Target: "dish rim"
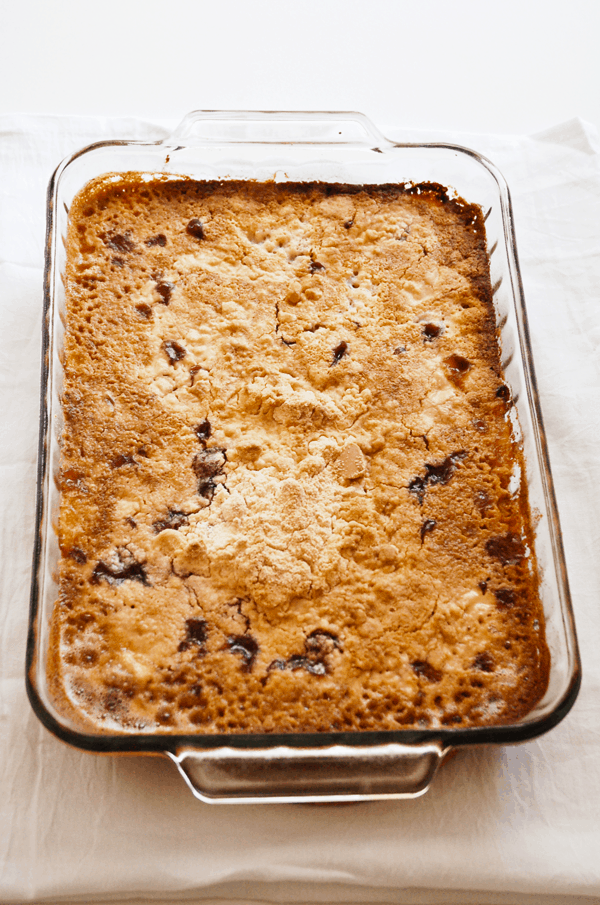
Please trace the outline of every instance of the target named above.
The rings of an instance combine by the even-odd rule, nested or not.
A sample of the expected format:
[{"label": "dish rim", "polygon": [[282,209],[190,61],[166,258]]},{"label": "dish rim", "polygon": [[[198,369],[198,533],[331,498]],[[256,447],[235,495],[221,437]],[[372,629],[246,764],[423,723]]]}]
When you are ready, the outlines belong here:
[{"label": "dish rim", "polygon": [[[192,111],[167,138],[155,141],[105,140],[89,144],[63,160],[52,174],[47,193],[42,348],[42,374],[40,394],[40,429],[38,449],[36,520],[26,659],[26,683],[29,700],[40,721],[58,738],[80,749],[100,753],[161,754],[175,755],[185,750],[209,750],[225,747],[237,749],[316,748],[345,745],[354,748],[402,744],[412,747],[435,743],[443,750],[468,745],[515,743],[538,737],[558,724],[573,706],[581,684],[581,664],[543,418],[540,406],[515,237],[513,213],[509,189],[501,173],[486,157],[463,145],[441,142],[390,142],[363,115],[349,112]],[[366,124],[367,135],[390,151],[394,149],[441,149],[468,156],[485,168],[493,177],[498,188],[512,290],[517,317],[524,373],[528,384],[528,399],[534,425],[536,449],[541,470],[563,616],[572,647],[573,668],[568,685],[553,710],[539,718],[505,725],[458,728],[375,730],[317,733],[253,733],[225,734],[107,731],[95,733],[76,730],[61,722],[47,708],[37,686],[36,674],[39,651],[40,585],[39,576],[42,565],[43,525],[45,503],[44,488],[47,481],[50,434],[48,395],[50,387],[50,352],[53,340],[51,316],[57,264],[55,246],[59,239],[57,212],[61,178],[70,165],[83,156],[99,149],[134,147],[160,148],[175,151],[175,143],[190,137],[190,127],[203,118],[229,120],[242,118],[270,122],[286,119],[300,121],[344,119]],[[290,144],[304,145],[339,144],[369,148],[369,142],[349,142],[297,141]],[[192,141],[176,149],[197,147]],[[269,141],[264,143],[280,146],[287,143]],[[383,153],[379,147],[370,147],[374,151]]]}]

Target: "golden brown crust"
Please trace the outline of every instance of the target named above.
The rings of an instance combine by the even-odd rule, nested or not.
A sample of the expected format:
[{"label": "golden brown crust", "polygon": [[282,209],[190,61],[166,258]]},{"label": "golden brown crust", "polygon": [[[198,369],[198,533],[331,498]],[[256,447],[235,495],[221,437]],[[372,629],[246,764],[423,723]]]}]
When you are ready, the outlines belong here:
[{"label": "golden brown crust", "polygon": [[502,380],[481,211],[449,197],[439,186],[395,187],[152,181],[133,176],[93,183],[72,204],[68,249],[62,478],[60,596],[55,612],[51,680],[55,696],[77,711],[82,726],[121,731],[256,732],[493,725],[512,721],[527,712],[546,690],[548,665],[526,493],[512,491],[511,478],[522,460],[506,417],[511,403]]}]

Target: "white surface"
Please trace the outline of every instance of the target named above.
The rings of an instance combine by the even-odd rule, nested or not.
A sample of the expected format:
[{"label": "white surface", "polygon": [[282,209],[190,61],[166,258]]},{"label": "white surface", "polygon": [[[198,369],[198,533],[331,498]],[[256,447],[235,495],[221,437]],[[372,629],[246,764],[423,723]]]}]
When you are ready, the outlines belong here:
[{"label": "white surface", "polygon": [[297,109],[362,110],[384,129],[394,126],[528,134],[578,115],[600,127],[599,57],[600,5],[592,0],[371,0],[251,0],[104,0],[99,4],[77,0],[6,0],[0,6],[0,112],[18,112],[119,115],[180,119],[190,109]]},{"label": "white surface", "polygon": [[4,423],[0,438],[0,510],[2,551],[0,637],[0,903],[31,903],[139,902],[289,902],[406,903],[410,905],[559,905],[600,901],[600,621],[598,606],[600,523],[600,412],[597,402],[600,385],[600,263],[596,249],[600,214],[600,159],[595,132],[576,120],[532,138],[420,133],[388,128],[389,138],[416,140],[442,138],[469,145],[488,155],[505,173],[513,194],[518,238],[542,406],[545,418],[583,656],[584,684],[576,707],[560,726],[539,740],[518,747],[463,753],[443,769],[428,795],[415,801],[344,806],[207,806],[196,802],[168,762],[149,758],[101,758],[64,747],[37,722],[24,696],[23,669],[34,510],[45,189],[49,174],[61,157],[92,141],[108,137],[161,137],[162,128],[138,121],[0,116],[0,402]]},{"label": "white surface", "polygon": [[565,905],[600,902],[600,608],[600,459],[597,440],[600,435],[600,263],[600,165],[593,134],[575,122],[532,139],[487,137],[477,133],[530,134],[578,116],[600,127],[600,5],[586,0],[506,0],[494,4],[473,0],[305,0],[301,5],[274,0],[105,0],[101,5],[68,0],[24,0],[0,5],[0,113],[130,115],[174,123],[192,108],[307,109],[359,109],[392,138],[458,140],[490,155],[511,184],[535,357],[583,655],[584,685],[573,713],[547,737],[518,748],[465,754],[445,767],[430,793],[421,801],[342,807],[212,808],[195,803],[167,761],[99,758],[66,749],[37,724],[24,695],[23,666],[34,510],[45,190],[49,174],[63,155],[102,137],[160,137],[160,128],[133,121],[0,117],[0,535],[2,555],[0,619],[0,903],[89,904],[96,901],[175,902],[405,903],[412,905]]}]

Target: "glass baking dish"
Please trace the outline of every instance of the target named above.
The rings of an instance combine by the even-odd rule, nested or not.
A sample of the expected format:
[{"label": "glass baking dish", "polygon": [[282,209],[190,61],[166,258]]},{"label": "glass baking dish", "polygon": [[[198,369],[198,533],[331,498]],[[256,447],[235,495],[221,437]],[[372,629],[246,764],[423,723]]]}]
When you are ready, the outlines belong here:
[{"label": "glass baking dish", "polygon": [[[61,163],[51,179],[48,192],[40,430],[36,522],[27,659],[27,689],[32,706],[43,724],[62,740],[85,750],[101,753],[162,754],[174,761],[195,796],[204,801],[237,802],[349,801],[413,797],[424,794],[445,757],[458,746],[513,743],[537,737],[557,724],[572,707],[580,686],[580,663],[558,518],[533,367],[508,187],[497,169],[481,155],[460,146],[437,144],[396,144],[385,139],[365,116],[355,113],[191,112],[168,139],[154,143],[114,141],[94,143]],[[524,717],[513,724],[494,727],[292,734],[230,735],[178,735],[163,733],[83,733],[53,706],[46,677],[50,619],[58,588],[56,578],[59,553],[56,529],[60,500],[58,481],[62,427],[61,405],[65,251],[69,207],[74,196],[95,176],[130,171],[188,176],[197,180],[318,181],[350,184],[439,183],[484,210],[494,298],[505,379],[512,393],[514,435],[522,440],[530,505],[536,521],[536,548],[551,665],[548,689],[542,700]]]}]

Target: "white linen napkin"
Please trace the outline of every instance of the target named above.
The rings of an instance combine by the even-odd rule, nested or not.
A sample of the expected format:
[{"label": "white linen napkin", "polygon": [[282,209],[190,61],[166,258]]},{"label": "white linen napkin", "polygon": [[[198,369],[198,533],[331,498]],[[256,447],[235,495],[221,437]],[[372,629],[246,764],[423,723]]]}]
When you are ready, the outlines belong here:
[{"label": "white linen napkin", "polygon": [[425,797],[412,801],[377,802],[343,806],[210,806],[195,801],[170,763],[156,758],[101,757],[68,748],[46,731],[31,712],[24,689],[24,659],[33,532],[38,421],[40,337],[46,185],[53,169],[66,154],[105,137],[157,139],[167,134],[166,126],[133,120],[42,116],[6,116],[0,118],[0,494],[2,552],[0,626],[0,903],[5,903],[183,902],[402,903],[409,905],[553,905],[600,901],[600,432],[600,154],[594,129],[576,120],[531,137],[414,133],[381,124],[383,132],[397,141],[441,140],[473,147],[497,163],[511,187],[533,349],[583,658],[584,683],[571,714],[547,736],[520,746],[461,753],[444,768]]}]

